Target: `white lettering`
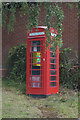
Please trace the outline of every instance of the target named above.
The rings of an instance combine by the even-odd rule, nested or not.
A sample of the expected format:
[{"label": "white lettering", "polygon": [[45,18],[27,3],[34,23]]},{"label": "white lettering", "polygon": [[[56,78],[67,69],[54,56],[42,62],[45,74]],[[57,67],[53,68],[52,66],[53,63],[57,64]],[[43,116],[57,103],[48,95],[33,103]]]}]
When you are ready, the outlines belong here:
[{"label": "white lettering", "polygon": [[56,37],[56,34],[55,33],[51,33],[51,37],[52,36]]},{"label": "white lettering", "polygon": [[46,33],[42,32],[37,32],[35,33],[29,33],[29,36],[41,35],[44,35]]}]

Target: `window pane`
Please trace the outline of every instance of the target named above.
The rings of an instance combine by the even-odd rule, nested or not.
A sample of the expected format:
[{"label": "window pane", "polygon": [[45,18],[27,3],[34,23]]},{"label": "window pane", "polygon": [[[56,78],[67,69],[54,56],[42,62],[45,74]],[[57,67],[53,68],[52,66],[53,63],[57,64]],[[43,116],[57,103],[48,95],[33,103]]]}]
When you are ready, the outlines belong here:
[{"label": "window pane", "polygon": [[31,40],[30,42],[30,47],[31,45]]},{"label": "window pane", "polygon": [[31,51],[31,46],[30,48],[30,53]]},{"label": "window pane", "polygon": [[41,62],[41,58],[33,58],[32,61],[32,63],[40,64]]},{"label": "window pane", "polygon": [[37,51],[40,51],[40,47],[37,47]]},{"label": "window pane", "polygon": [[32,66],[32,69],[40,69],[40,66]]},{"label": "window pane", "polygon": [[31,74],[31,69],[30,71],[30,76]]},{"label": "window pane", "polygon": [[56,75],[56,71],[52,70],[50,72],[51,75]]},{"label": "window pane", "polygon": [[40,70],[32,70],[32,75],[40,75]]},{"label": "window pane", "polygon": [[30,59],[31,57],[31,52],[30,54]]},{"label": "window pane", "polygon": [[32,57],[41,57],[41,53],[39,52],[34,52],[33,54],[32,52]]},{"label": "window pane", "polygon": [[37,52],[37,47],[32,47],[32,51]]},{"label": "window pane", "polygon": [[36,76],[32,76],[32,81],[40,81],[40,77]]},{"label": "window pane", "polygon": [[31,70],[31,66],[30,64],[30,68]]},{"label": "window pane", "polygon": [[29,78],[30,82],[31,80],[31,75]]},{"label": "window pane", "polygon": [[50,51],[53,51],[53,48],[50,48]]},{"label": "window pane", "polygon": [[52,54],[54,53],[50,53],[50,57],[56,57],[56,53]]},{"label": "window pane", "polygon": [[30,58],[30,62],[31,64],[31,60]]},{"label": "window pane", "polygon": [[51,69],[56,69],[56,65],[52,65],[51,63]]},{"label": "window pane", "polygon": [[40,47],[32,47],[32,51],[36,51],[36,52],[40,51]]},{"label": "window pane", "polygon": [[32,65],[34,66],[41,66],[40,62],[41,64],[41,60],[40,56],[41,58],[40,52],[34,52],[32,55],[33,59],[32,57],[32,63],[36,63],[34,64]]},{"label": "window pane", "polygon": [[40,87],[40,83],[36,82],[33,82],[32,85],[32,87]]},{"label": "window pane", "polygon": [[40,45],[40,41],[32,41],[32,45]]},{"label": "window pane", "polygon": [[56,63],[56,59],[51,59],[50,57],[50,63]]},{"label": "window pane", "polygon": [[56,76],[51,76],[51,81],[56,81]]},{"label": "window pane", "polygon": [[51,87],[56,87],[56,82],[51,82]]}]

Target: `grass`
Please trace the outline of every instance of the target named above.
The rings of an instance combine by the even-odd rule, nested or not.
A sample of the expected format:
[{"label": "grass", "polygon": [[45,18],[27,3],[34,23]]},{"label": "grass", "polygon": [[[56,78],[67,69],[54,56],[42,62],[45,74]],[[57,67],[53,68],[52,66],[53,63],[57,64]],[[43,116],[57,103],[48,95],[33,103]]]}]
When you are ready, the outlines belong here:
[{"label": "grass", "polygon": [[[7,84],[7,81],[3,81],[3,101],[2,103],[3,107],[2,114],[3,118],[78,118],[78,93],[72,90],[65,88],[60,87],[60,93],[56,95],[52,95],[47,98],[33,98],[30,96],[28,96],[22,93],[25,93],[24,90],[23,91],[25,85],[24,84],[22,88],[22,85],[16,83],[11,86],[11,84]],[[21,89],[20,88],[21,85]],[[24,92],[21,92],[22,91]]]},{"label": "grass", "polygon": [[2,116],[2,79],[0,77],[0,120],[1,120]]},{"label": "grass", "polygon": [[79,96],[78,101],[79,102],[78,104],[79,116],[80,119],[80,93],[79,91],[78,96]]}]

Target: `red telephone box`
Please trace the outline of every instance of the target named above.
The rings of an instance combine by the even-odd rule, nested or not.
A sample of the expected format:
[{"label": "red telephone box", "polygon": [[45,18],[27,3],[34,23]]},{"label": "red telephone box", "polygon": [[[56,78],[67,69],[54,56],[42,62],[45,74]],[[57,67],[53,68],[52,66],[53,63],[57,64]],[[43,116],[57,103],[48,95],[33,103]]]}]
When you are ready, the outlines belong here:
[{"label": "red telephone box", "polygon": [[[27,69],[26,86],[26,94],[37,95],[48,95],[55,94],[59,92],[59,49],[57,46],[57,50],[54,55],[51,48],[46,50],[45,51],[46,47],[45,43],[46,41],[46,37],[47,39],[46,35],[45,30],[47,27],[43,26],[39,26],[37,27],[32,29],[32,30],[29,34],[28,32],[27,39]],[[54,38],[55,36],[55,35],[59,33],[56,30],[55,32],[53,28],[49,29],[51,30],[51,40],[53,36]],[[54,33],[56,32],[56,34]]]}]

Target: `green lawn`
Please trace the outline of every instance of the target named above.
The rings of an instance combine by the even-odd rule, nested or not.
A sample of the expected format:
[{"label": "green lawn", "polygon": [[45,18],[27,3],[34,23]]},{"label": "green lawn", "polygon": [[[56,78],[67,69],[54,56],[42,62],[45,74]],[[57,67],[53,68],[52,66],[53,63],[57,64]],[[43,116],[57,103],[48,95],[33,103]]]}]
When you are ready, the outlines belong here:
[{"label": "green lawn", "polygon": [[2,116],[2,79],[0,77],[0,120],[1,120]]},{"label": "green lawn", "polygon": [[78,93],[72,90],[65,88],[64,89],[60,88],[60,93],[56,95],[49,96],[48,98],[33,98],[24,94],[22,94],[19,90],[14,87],[6,87],[4,83],[3,86],[3,101],[2,103],[3,107],[2,114],[3,118],[78,118]]}]

